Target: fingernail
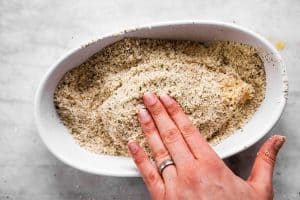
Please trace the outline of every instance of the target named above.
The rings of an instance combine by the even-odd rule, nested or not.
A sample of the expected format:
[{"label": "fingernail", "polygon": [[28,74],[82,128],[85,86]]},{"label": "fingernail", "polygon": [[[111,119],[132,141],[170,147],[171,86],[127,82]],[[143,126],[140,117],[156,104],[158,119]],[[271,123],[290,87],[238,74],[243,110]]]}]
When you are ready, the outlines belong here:
[{"label": "fingernail", "polygon": [[155,104],[157,100],[156,96],[152,93],[148,92],[146,92],[143,97],[145,105],[150,106]]},{"label": "fingernail", "polygon": [[169,95],[165,94],[164,94],[160,96],[160,98],[164,105],[165,104],[167,106],[172,104],[172,99]]},{"label": "fingernail", "polygon": [[136,154],[139,148],[139,145],[134,141],[128,143],[128,147],[130,151],[132,154]]},{"label": "fingernail", "polygon": [[151,118],[147,110],[145,109],[140,109],[138,114],[140,122],[144,123],[142,122],[148,122]]},{"label": "fingernail", "polygon": [[280,149],[284,143],[286,139],[286,137],[278,135],[279,136],[274,136],[276,137],[275,142],[274,144],[277,149]]}]

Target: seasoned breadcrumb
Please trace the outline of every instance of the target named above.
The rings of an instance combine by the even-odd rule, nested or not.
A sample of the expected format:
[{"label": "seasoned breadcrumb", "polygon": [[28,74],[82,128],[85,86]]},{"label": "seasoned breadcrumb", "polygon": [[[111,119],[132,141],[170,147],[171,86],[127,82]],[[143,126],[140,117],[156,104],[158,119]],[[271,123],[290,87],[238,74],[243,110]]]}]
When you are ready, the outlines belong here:
[{"label": "seasoned breadcrumb", "polygon": [[127,38],[105,48],[94,55],[78,67],[68,72],[59,83],[54,95],[54,101],[59,115],[62,121],[79,144],[90,151],[112,155],[128,155],[126,144],[131,139],[138,140],[150,155],[150,152],[136,116],[138,109],[143,107],[141,98],[144,92],[149,91],[155,92],[159,95],[167,93],[174,97],[178,101],[192,121],[209,142],[216,143],[226,137],[242,126],[254,113],[264,98],[266,84],[263,64],[255,49],[247,45],[238,43],[221,41],[209,43],[203,43],[188,41],[177,41]]}]

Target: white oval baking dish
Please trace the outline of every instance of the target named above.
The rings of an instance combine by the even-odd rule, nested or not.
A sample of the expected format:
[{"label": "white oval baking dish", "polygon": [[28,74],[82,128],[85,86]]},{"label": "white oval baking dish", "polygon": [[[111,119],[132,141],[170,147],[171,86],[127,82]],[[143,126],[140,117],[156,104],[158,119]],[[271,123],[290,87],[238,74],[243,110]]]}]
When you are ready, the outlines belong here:
[{"label": "white oval baking dish", "polygon": [[252,145],[264,136],[273,127],[280,117],[285,105],[287,96],[287,77],[286,70],[281,57],[274,47],[266,40],[257,34],[251,31],[236,25],[232,24],[217,22],[202,21],[198,22],[179,22],[165,23],[132,29],[113,34],[108,35],[76,49],[72,51],[57,61],[50,69],[43,78],[36,93],[34,106],[35,112],[35,118],[39,133],[43,141],[51,152],[58,158],[69,165],[86,172],[102,175],[119,176],[129,177],[140,176],[131,158],[100,155],[90,152],[80,147],[73,139],[66,128],[60,121],[56,112],[53,101],[53,97],[54,91],[59,81],[66,72],[82,63],[95,53],[107,46],[125,37],[133,37],[186,40],[204,41],[223,40],[234,41],[249,44],[257,48],[264,63],[267,81],[266,96],[260,107],[249,122],[243,126],[242,130],[237,131],[226,139],[214,147],[215,150],[222,159],[242,151]]}]

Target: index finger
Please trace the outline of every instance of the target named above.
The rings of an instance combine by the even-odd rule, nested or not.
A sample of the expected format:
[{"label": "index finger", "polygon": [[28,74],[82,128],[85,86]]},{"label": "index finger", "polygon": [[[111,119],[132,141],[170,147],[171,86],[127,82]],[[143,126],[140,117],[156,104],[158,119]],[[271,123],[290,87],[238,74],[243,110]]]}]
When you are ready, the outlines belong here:
[{"label": "index finger", "polygon": [[194,158],[190,151],[179,130],[170,117],[160,101],[155,94],[151,93],[144,93],[144,102],[151,115],[154,120],[163,142],[166,146],[170,153],[173,160],[178,166],[182,166],[182,163],[187,163]]},{"label": "index finger", "polygon": [[206,140],[200,133],[198,129],[192,124],[191,120],[190,120],[176,101],[168,95],[162,95],[160,98],[163,104],[170,116],[176,124],[177,126],[180,130],[185,140],[194,156],[199,159],[199,158],[203,158],[204,156],[210,159],[213,158],[219,157],[218,156]]}]

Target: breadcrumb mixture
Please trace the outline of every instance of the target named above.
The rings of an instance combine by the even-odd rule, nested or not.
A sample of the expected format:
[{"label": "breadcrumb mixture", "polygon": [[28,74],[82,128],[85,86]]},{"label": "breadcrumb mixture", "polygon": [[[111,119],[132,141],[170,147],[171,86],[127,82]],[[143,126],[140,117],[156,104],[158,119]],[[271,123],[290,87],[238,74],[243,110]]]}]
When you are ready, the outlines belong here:
[{"label": "breadcrumb mixture", "polygon": [[142,102],[142,95],[148,91],[155,92],[159,95],[168,94],[174,97],[180,104],[193,123],[210,143],[216,143],[242,126],[254,113],[264,98],[266,84],[263,64],[256,50],[248,45],[222,41],[206,43],[187,41],[162,40],[127,38],[108,46],[91,57],[78,67],[66,73],[58,85],[54,95],[54,100],[57,111],[62,121],[79,144],[90,151],[112,155],[128,155],[127,142],[132,139],[138,140],[150,155],[148,146],[137,119],[137,111],[144,106]]}]

